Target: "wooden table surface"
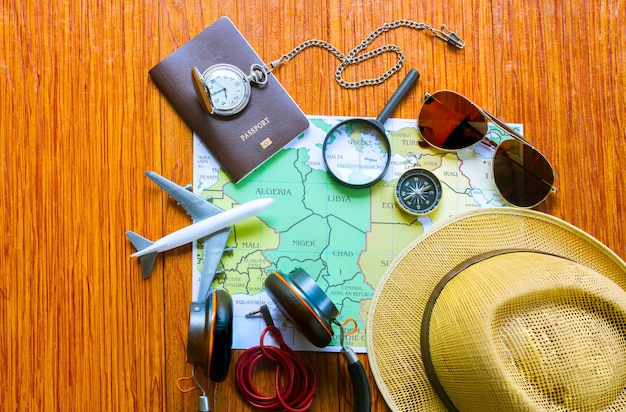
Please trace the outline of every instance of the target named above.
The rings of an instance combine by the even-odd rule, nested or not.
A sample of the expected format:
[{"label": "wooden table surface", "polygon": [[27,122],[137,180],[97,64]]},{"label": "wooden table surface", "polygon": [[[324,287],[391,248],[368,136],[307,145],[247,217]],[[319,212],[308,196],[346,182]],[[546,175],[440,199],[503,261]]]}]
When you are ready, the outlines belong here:
[{"label": "wooden table surface", "polygon": [[[538,207],[589,232],[624,258],[626,254],[624,154],[626,150],[626,85],[625,2],[617,0],[517,1],[492,0],[355,1],[239,0],[221,1],[73,0],[3,0],[0,24],[0,152],[1,188],[0,238],[2,275],[0,282],[0,410],[197,410],[197,394],[181,394],[175,380],[190,373],[185,354],[191,262],[189,246],[165,253],[150,280],[144,281],[124,232],[129,229],[156,237],[190,223],[186,214],[147,183],[143,170],[154,170],[177,182],[192,182],[192,134],[150,80],[147,70],[222,15],[229,16],[263,59],[271,62],[300,42],[312,38],[324,39],[346,53],[382,23],[403,19],[450,27],[468,43],[464,51],[453,50],[427,33],[402,28],[385,34],[374,45],[396,43],[406,52],[406,64],[400,73],[380,86],[344,91],[333,79],[338,61],[324,50],[310,49],[276,71],[276,76],[306,114],[375,116],[410,68],[416,68],[422,75],[416,88],[394,113],[394,117],[415,118],[423,92],[444,89],[458,90],[505,121],[524,123],[526,137],[554,164],[559,191]],[[338,354],[302,353],[303,358],[313,366],[320,382],[312,411],[351,410],[352,398],[343,360]],[[225,382],[209,386],[212,410],[250,410],[237,393],[232,372]],[[346,77],[376,76],[394,61],[384,56],[347,71]],[[372,379],[374,411],[388,410]]]}]

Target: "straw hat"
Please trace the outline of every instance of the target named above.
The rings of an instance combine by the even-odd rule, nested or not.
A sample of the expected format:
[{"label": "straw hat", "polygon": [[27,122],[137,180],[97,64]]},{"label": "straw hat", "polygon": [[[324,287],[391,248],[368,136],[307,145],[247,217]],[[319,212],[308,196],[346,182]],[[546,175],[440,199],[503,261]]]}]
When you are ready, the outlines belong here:
[{"label": "straw hat", "polygon": [[367,342],[370,365],[378,386],[391,410],[414,411],[446,411],[445,402],[460,411],[575,411],[626,410],[626,264],[614,253],[591,236],[563,221],[542,213],[526,209],[499,208],[479,210],[461,215],[418,238],[399,255],[385,274],[374,296],[368,319]]}]

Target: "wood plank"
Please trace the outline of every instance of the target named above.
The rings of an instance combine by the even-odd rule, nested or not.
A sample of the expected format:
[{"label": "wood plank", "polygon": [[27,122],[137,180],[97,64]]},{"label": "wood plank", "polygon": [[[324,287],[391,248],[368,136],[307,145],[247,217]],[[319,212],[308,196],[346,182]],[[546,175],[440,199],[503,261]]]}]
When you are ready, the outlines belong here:
[{"label": "wood plank", "polygon": [[[526,136],[554,164],[559,191],[537,208],[577,225],[626,258],[626,235],[623,223],[626,188],[620,162],[626,147],[626,46],[622,34],[626,4],[617,0],[553,2],[460,1],[350,1],[304,2],[285,0],[198,2],[119,0],[111,2],[5,0],[0,20],[0,113],[1,227],[0,330],[0,374],[3,378],[0,405],[2,410],[196,410],[198,392],[183,394],[176,388],[176,380],[191,373],[185,358],[192,248],[185,247],[163,254],[150,280],[143,280],[124,231],[131,229],[152,239],[190,223],[185,213],[142,174],[152,169],[179,183],[192,182],[192,134],[152,83],[147,70],[222,15],[229,16],[265,61],[275,60],[301,42],[313,38],[329,41],[345,54],[383,23],[405,18],[439,27],[445,23],[468,43],[464,51],[454,50],[427,33],[404,28],[382,34],[370,48],[394,42],[407,55],[404,69],[380,86],[345,91],[333,79],[339,61],[324,49],[307,49],[274,73],[306,114],[376,117],[410,67],[422,73],[418,84],[393,116],[415,118],[424,92],[445,89],[457,90],[505,121],[524,123]],[[319,386],[312,411],[352,410],[351,390],[343,359],[337,354],[300,353],[316,372]],[[242,351],[236,351],[227,381],[217,384],[205,382],[214,410],[253,410],[238,394],[234,381],[234,364]],[[347,80],[377,76],[396,62],[390,54],[345,70]],[[263,367],[255,380],[263,391],[270,392],[271,369]],[[375,412],[388,410],[370,374]],[[367,355],[360,358],[369,374]]]},{"label": "wood plank", "polygon": [[127,409],[149,402],[157,408],[164,408],[164,351],[162,283],[157,275],[150,286],[137,276],[136,263],[127,257],[132,252],[123,232],[131,227],[143,233],[162,233],[162,221],[148,218],[160,215],[160,207],[146,198],[141,170],[160,156],[161,148],[158,139],[147,144],[145,136],[159,136],[158,95],[147,87],[146,66],[156,58],[156,8],[136,3],[132,14],[121,3],[24,2],[14,1],[2,6],[0,61],[3,68],[0,87],[3,100],[0,119],[4,131],[1,140],[2,164],[2,255],[1,308],[3,337],[0,341],[3,387],[0,403],[4,409],[86,410],[95,405],[115,405]]}]

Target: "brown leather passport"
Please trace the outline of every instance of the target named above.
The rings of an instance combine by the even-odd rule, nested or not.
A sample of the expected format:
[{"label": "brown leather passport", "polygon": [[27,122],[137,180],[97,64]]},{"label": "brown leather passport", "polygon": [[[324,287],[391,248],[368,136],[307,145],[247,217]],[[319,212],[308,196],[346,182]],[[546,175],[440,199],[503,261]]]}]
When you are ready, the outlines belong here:
[{"label": "brown leather passport", "polygon": [[248,75],[252,64],[264,64],[257,54],[228,17],[222,17],[153,67],[149,72],[154,82],[191,129],[200,137],[228,175],[235,183],[241,180],[308,128],[309,122],[302,111],[274,76],[270,72],[267,84],[261,88],[252,84],[250,101],[244,111],[232,116],[211,115],[203,107],[196,93],[191,74],[192,66],[197,67],[202,72],[214,64],[225,63],[234,65]]}]

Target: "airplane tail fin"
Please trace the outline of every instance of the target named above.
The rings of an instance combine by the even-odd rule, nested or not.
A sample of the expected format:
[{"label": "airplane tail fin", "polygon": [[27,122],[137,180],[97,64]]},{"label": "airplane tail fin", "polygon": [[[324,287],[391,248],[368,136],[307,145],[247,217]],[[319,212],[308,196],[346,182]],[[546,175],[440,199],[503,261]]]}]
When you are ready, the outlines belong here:
[{"label": "airplane tail fin", "polygon": [[[158,252],[153,252],[140,257],[140,261],[142,268],[143,279],[146,279],[150,277]],[[131,231],[125,233],[135,248],[140,251],[148,247],[153,244],[153,242]]]}]

